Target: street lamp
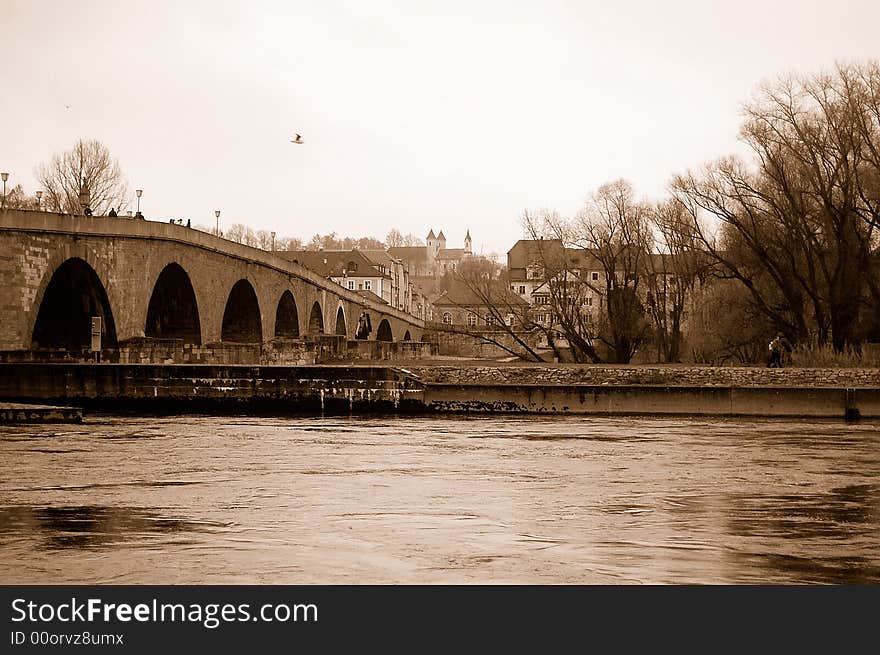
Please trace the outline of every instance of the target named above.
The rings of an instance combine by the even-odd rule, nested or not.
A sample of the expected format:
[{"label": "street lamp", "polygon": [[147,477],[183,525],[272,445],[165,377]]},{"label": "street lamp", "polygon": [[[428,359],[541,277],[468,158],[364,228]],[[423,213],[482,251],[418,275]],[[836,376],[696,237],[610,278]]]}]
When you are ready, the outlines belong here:
[{"label": "street lamp", "polygon": [[271,247],[273,253],[275,250],[275,242],[276,232],[272,230],[271,235],[271,240],[272,245]]},{"label": "street lamp", "polygon": [[216,226],[215,232],[218,237],[220,236],[219,227],[219,222],[220,210],[215,210]]},{"label": "street lamp", "polygon": [[2,203],[0,203],[0,207],[5,208],[6,188],[6,183],[10,173],[4,172],[0,173],[0,177],[2,177],[3,186],[3,190]]},{"label": "street lamp", "polygon": [[43,192],[42,190],[39,190],[35,193],[38,205],[38,210],[41,210],[41,200]]},{"label": "street lamp", "polygon": [[142,196],[142,192],[141,188],[136,190],[137,202],[137,209],[136,216],[140,215],[139,205],[141,196]]}]

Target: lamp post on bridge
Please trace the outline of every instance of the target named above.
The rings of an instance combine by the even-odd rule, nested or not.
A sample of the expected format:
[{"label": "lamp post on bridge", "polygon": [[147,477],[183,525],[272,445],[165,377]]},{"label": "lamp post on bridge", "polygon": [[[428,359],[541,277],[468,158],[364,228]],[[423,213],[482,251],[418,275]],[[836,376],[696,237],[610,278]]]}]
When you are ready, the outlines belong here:
[{"label": "lamp post on bridge", "polygon": [[41,211],[41,201],[43,193],[42,189],[35,192],[37,203],[37,207],[38,211]]},{"label": "lamp post on bridge", "polygon": [[221,211],[219,210],[215,210],[216,226],[215,230],[216,236],[220,237],[219,224],[219,218]]},{"label": "lamp post on bridge", "polygon": [[140,200],[141,197],[143,192],[140,188],[136,190],[137,202],[137,206],[136,217],[140,217],[140,212],[139,208]]},{"label": "lamp post on bridge", "polygon": [[271,235],[271,247],[273,254],[275,251],[275,242],[276,232],[272,230]]},{"label": "lamp post on bridge", "polygon": [[9,176],[9,172],[1,172],[0,177],[2,177],[3,188],[2,203],[0,203],[0,207],[5,209],[6,189],[6,183]]}]

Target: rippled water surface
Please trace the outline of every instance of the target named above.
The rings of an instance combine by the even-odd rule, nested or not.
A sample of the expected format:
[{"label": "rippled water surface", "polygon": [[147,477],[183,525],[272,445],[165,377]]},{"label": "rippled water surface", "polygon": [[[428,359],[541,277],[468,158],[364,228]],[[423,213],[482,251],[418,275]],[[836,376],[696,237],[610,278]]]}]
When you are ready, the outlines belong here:
[{"label": "rippled water surface", "polygon": [[716,420],[665,418],[246,418],[192,416],[169,418],[91,416],[84,425],[0,427],[0,583],[329,583],[880,583],[880,424],[830,421]]}]

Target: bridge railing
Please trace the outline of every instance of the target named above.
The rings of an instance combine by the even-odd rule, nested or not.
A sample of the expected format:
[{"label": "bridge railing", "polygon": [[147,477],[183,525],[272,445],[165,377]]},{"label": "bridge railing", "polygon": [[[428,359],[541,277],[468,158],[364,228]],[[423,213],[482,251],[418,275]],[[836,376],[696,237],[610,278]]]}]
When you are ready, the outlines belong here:
[{"label": "bridge railing", "polygon": [[261,265],[298,278],[357,305],[401,320],[418,327],[424,327],[424,320],[391,306],[372,301],[329,280],[299,264],[263,250],[228,240],[206,232],[176,224],[129,217],[90,217],[40,211],[0,209],[0,231],[10,231],[65,234],[114,238],[134,238],[172,241],[200,248]]}]

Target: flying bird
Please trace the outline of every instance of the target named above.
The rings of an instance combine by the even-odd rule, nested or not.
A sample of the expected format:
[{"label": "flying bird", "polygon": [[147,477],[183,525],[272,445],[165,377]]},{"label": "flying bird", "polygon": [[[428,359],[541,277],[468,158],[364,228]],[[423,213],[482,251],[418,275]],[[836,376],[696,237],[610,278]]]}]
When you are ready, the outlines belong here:
[{"label": "flying bird", "polygon": [[300,134],[295,134],[295,139],[291,140],[291,143],[299,144],[303,144],[304,142]]}]

